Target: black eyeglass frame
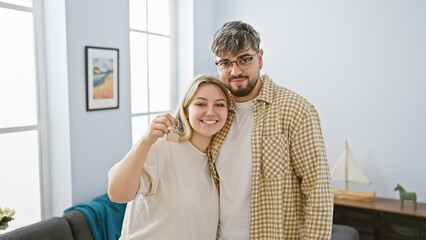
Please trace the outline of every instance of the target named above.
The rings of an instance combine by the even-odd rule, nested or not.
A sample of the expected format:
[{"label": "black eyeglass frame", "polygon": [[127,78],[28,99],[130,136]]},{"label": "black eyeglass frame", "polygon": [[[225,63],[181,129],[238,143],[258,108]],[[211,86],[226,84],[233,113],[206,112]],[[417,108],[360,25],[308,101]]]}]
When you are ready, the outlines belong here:
[{"label": "black eyeglass frame", "polygon": [[[258,54],[260,50],[257,50],[255,54],[247,56],[245,56],[237,60],[233,61],[226,60],[222,60],[217,62],[215,62],[215,64],[217,67],[219,71],[224,72],[231,72],[233,67],[233,63],[235,63],[241,70],[240,64],[239,66],[238,62],[244,59],[250,59],[250,63],[257,54],[258,56]],[[229,71],[222,71],[219,66],[218,64],[222,62],[228,62],[232,65],[231,66]]]}]

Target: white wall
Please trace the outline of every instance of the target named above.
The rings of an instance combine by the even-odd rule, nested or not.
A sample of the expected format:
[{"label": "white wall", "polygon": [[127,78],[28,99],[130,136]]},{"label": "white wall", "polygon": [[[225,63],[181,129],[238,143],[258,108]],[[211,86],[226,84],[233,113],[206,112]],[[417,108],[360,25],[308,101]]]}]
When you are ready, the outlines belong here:
[{"label": "white wall", "polygon": [[177,0],[177,52],[178,58],[177,62],[178,82],[178,100],[180,98],[187,87],[196,75],[203,74],[216,74],[216,68],[213,62],[207,60],[213,60],[213,57],[209,49],[211,39],[215,29],[215,7],[214,0],[205,0],[201,1],[189,0]]},{"label": "white wall", "polygon": [[194,69],[196,69],[195,74],[216,74],[216,68],[213,61],[213,56],[210,51],[210,45],[213,34],[216,29],[215,20],[215,1],[209,0],[202,1],[194,1],[194,9],[196,9],[194,12],[194,37],[195,35],[194,44],[195,53],[194,58]]},{"label": "white wall", "polygon": [[[360,164],[372,182],[372,186],[350,185],[353,189],[375,189],[380,197],[399,198],[393,188],[398,182],[408,190],[417,192],[419,201],[426,202],[426,190],[422,185],[426,178],[423,173],[426,166],[426,98],[421,91],[426,89],[426,14],[426,2],[421,0],[347,0],[254,1],[250,0],[243,1],[205,0],[202,4],[192,0],[177,1],[178,6],[183,3],[194,8],[189,11],[178,11],[177,29],[184,28],[195,48],[180,51],[176,59],[183,62],[186,58],[182,55],[189,53],[188,61],[193,63],[194,68],[178,69],[178,90],[182,91],[190,79],[184,79],[179,75],[186,76],[216,72],[208,47],[213,33],[224,23],[231,20],[243,20],[253,25],[261,33],[265,64],[263,73],[267,73],[279,84],[300,93],[315,105],[320,113],[330,166],[333,166],[344,147],[344,140],[348,140]],[[124,156],[131,145],[129,37],[128,32],[128,1],[116,0],[62,0],[65,4],[57,4],[62,19],[57,19],[54,4],[44,8],[58,24],[46,24],[45,28],[56,29],[46,39],[48,90],[51,177],[53,215],[58,215],[67,205],[86,202],[107,191],[107,170]],[[120,94],[119,109],[86,112],[84,49],[85,45],[120,48]],[[179,36],[177,41],[184,45],[185,37]],[[193,18],[180,16],[178,14],[194,14]],[[55,60],[62,62],[54,67]],[[341,188],[342,183],[334,183]]]},{"label": "white wall", "polygon": [[[194,13],[194,0],[178,0],[176,6],[176,20],[175,24],[176,30],[176,49],[177,81],[174,86],[175,86],[177,91],[176,95],[176,99],[180,99],[187,85],[190,83],[194,76]],[[173,112],[176,110],[172,108]],[[175,108],[174,104],[171,105]]]},{"label": "white wall", "polygon": [[[66,19],[68,66],[69,103],[71,162],[72,190],[72,200],[73,204],[85,202],[107,192],[107,171],[114,163],[119,161],[131,147],[130,90],[129,38],[128,13],[128,1],[116,0],[105,1],[101,0],[66,0]],[[86,45],[93,46],[115,48],[119,48],[119,109],[105,110],[86,112],[85,75],[85,49]]]},{"label": "white wall", "polygon": [[[43,178],[47,182],[44,187],[45,217],[61,215],[66,208],[79,203],[87,202],[98,196],[107,192],[107,172],[112,165],[120,160],[127,153],[131,146],[131,120],[130,97],[129,9],[128,1],[118,0],[105,1],[101,0],[44,0],[44,7],[47,88],[48,96],[49,138],[49,161],[45,161],[51,174]],[[119,49],[119,109],[86,112],[85,46],[93,46]],[[178,36],[177,42],[181,42],[185,47],[181,52],[182,57],[190,51],[191,55],[183,60],[189,60],[189,65],[183,61],[179,74],[187,77],[189,82],[193,77],[193,41],[186,42],[188,35]],[[181,7],[181,15],[177,22],[182,25],[176,27],[184,29],[193,37],[193,15],[183,17],[189,12]],[[192,0],[185,0],[186,7],[193,5]],[[171,85],[180,89],[179,82]],[[179,56],[172,55],[176,60]],[[173,14],[172,18],[178,18]]]},{"label": "white wall", "polygon": [[[211,34],[225,22],[233,20],[242,20],[249,23],[260,32],[262,41],[261,46],[264,50],[264,68],[261,72],[268,74],[276,82],[302,95],[316,106],[320,113],[329,162],[332,168],[344,147],[344,141],[347,139],[360,165],[373,185],[350,184],[350,188],[356,190],[377,190],[377,196],[398,199],[400,195],[392,190],[398,182],[409,191],[416,191],[419,202],[426,202],[425,174],[426,164],[426,76],[426,1],[420,0],[301,0],[297,1],[281,0],[256,1],[252,0],[237,0],[233,1],[217,0],[215,4],[215,29],[207,29]],[[208,64],[212,63],[212,58],[204,57],[197,60],[195,73],[211,71]],[[195,35],[195,42],[202,42],[206,41],[206,35]],[[205,45],[200,43],[194,52],[205,52]],[[193,21],[207,21],[200,13]],[[335,182],[335,187],[345,187],[341,182]]]},{"label": "white wall", "polygon": [[44,40],[47,87],[47,103],[49,151],[48,156],[43,158],[43,186],[44,218],[54,215],[62,215],[63,210],[72,205],[72,192],[70,136],[70,110],[68,83],[66,27],[65,6],[65,0],[44,0],[43,14],[44,18]]}]

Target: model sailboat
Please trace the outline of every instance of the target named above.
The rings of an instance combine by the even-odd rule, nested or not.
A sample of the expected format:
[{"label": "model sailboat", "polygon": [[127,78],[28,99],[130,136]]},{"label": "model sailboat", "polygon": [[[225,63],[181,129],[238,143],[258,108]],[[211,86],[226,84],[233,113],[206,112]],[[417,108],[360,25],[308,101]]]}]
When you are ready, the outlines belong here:
[{"label": "model sailboat", "polygon": [[375,195],[375,191],[362,192],[360,191],[348,191],[348,182],[371,184],[359,166],[352,152],[349,147],[347,140],[345,143],[345,149],[339,158],[337,162],[331,171],[331,179],[338,181],[345,181],[346,186],[345,190],[338,189],[334,188],[334,195],[336,199],[344,199],[371,202],[374,200]]}]

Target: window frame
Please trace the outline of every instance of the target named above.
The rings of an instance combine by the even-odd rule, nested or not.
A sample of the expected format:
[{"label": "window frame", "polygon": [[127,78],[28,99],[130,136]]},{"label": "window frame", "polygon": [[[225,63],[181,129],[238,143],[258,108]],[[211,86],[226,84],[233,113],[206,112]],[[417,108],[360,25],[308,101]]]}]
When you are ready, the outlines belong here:
[{"label": "window frame", "polygon": [[35,71],[36,111],[36,123],[33,125],[26,125],[2,128],[0,128],[0,134],[15,133],[29,131],[37,131],[38,149],[38,170],[40,193],[39,192],[40,202],[40,218],[44,219],[51,216],[49,196],[50,183],[49,164],[48,132],[47,117],[47,102],[45,65],[44,46],[43,11],[43,4],[42,0],[32,0],[32,7],[23,6],[2,2],[0,1],[0,8],[9,9],[18,11],[31,13],[32,17],[34,40],[34,54],[33,52]]},{"label": "window frame", "polygon": [[[178,89],[177,78],[172,76],[177,76],[176,71],[176,30],[176,0],[169,0],[169,35],[161,34],[149,31],[150,29],[142,30],[131,28],[129,23],[129,37],[132,32],[146,34],[146,46],[147,54],[146,52],[147,72],[146,71],[147,79],[146,87],[147,91],[147,108],[146,112],[133,113],[131,109],[131,120],[137,117],[147,116],[147,126],[149,126],[152,120],[151,116],[160,114],[169,113],[173,115],[176,107]],[[169,109],[164,111],[151,111],[150,100],[150,96],[151,92],[149,90],[150,86],[149,67],[149,36],[156,36],[165,37],[169,39],[170,43],[170,57],[169,68],[170,72],[169,81],[170,90],[169,92],[170,96]],[[145,7],[146,14],[145,19],[147,28],[149,23],[148,14],[148,5],[149,0],[146,0],[146,9]],[[132,131],[132,139],[134,139],[134,135],[133,122],[131,127]],[[131,46],[129,43],[130,54],[132,54]],[[130,87],[132,80],[132,76],[130,76]],[[132,63],[130,58],[130,68],[132,67]],[[132,143],[135,144],[137,140],[132,141]],[[131,100],[130,105],[134,104]],[[130,18],[129,21],[130,24]]]}]

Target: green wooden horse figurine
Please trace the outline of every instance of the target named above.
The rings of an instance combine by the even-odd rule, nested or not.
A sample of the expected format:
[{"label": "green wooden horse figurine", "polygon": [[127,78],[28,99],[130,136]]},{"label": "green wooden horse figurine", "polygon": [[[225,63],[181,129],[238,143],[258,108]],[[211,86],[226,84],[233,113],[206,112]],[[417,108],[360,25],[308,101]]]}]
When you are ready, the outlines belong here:
[{"label": "green wooden horse figurine", "polygon": [[398,184],[397,185],[394,189],[394,191],[396,191],[398,190],[400,194],[400,207],[403,208],[404,202],[404,200],[411,200],[413,201],[414,209],[417,209],[416,200],[416,193],[412,192],[406,192],[404,188]]}]

